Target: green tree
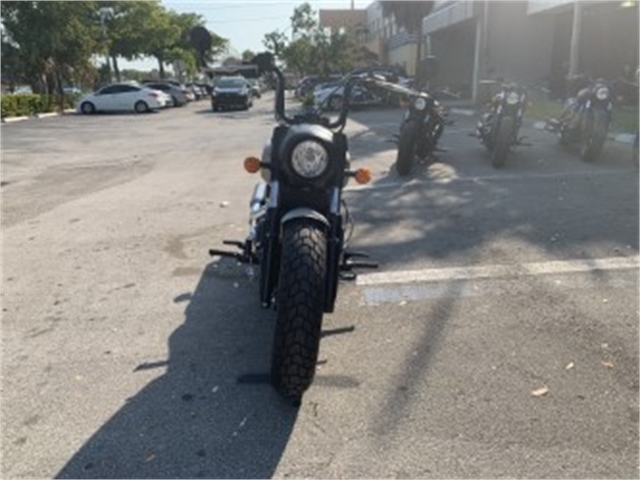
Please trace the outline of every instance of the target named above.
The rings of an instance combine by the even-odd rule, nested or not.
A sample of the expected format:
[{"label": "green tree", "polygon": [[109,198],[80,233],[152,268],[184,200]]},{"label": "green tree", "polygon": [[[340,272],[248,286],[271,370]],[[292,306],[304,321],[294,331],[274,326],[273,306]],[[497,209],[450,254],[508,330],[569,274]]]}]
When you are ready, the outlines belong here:
[{"label": "green tree", "polygon": [[105,30],[107,34],[106,43],[106,48],[113,65],[117,80],[122,80],[118,65],[118,58],[122,57],[127,60],[134,60],[143,56],[147,40],[144,27],[150,15],[160,5],[145,1],[123,1],[113,2],[106,1],[98,3],[98,7],[113,8],[114,16],[106,21]]},{"label": "green tree", "polygon": [[298,76],[302,76],[306,74],[319,72],[318,64],[314,55],[315,48],[310,37],[304,36],[289,43],[284,50],[282,56],[286,63],[287,67],[295,71]]},{"label": "green tree", "polygon": [[393,15],[398,26],[405,29],[408,33],[417,36],[416,61],[416,71],[415,80],[416,84],[421,85],[423,73],[421,66],[422,62],[422,47],[423,39],[422,22],[423,18],[429,15],[433,9],[435,1],[401,1],[396,0],[392,1],[381,1],[384,16]]},{"label": "green tree", "polygon": [[343,32],[335,31],[329,32],[320,26],[317,14],[308,3],[304,3],[294,9],[291,19],[291,26],[294,39],[287,43],[279,43],[283,38],[276,32],[271,33],[264,43],[274,51],[278,47],[287,66],[295,71],[298,75],[311,74],[328,74],[352,69],[362,56],[358,54],[355,32],[347,31]]},{"label": "green tree", "polygon": [[[197,55],[189,41],[189,33],[193,27],[205,25],[204,19],[200,15],[191,13],[179,13],[164,10],[160,4],[151,4],[156,6],[152,11],[150,20],[146,23],[143,32],[146,39],[143,49],[143,53],[153,57],[158,61],[159,74],[161,78],[165,77],[164,64],[170,62],[180,62],[184,64],[186,74],[193,75],[197,70],[198,66]],[[205,60],[210,61],[226,50],[228,41],[211,31],[212,41],[212,47]]]},{"label": "green tree", "polygon": [[5,1],[0,4],[0,13],[5,30],[6,41],[15,47],[13,69],[17,64],[36,92],[47,91],[51,93],[55,90],[62,95],[64,83],[93,68],[90,61],[92,53],[99,50],[99,31],[95,19],[97,4],[91,1],[61,2],[33,2]]},{"label": "green tree", "polygon": [[293,35],[295,38],[298,34],[307,35],[318,28],[319,24],[316,13],[308,2],[305,2],[294,9],[292,17],[290,17]]},{"label": "green tree", "polygon": [[242,52],[242,61],[246,62],[250,62],[255,56],[255,54],[252,50],[248,49]]},{"label": "green tree", "polygon": [[170,49],[179,42],[182,33],[178,24],[174,22],[172,16],[158,3],[149,3],[150,7],[146,22],[142,26],[142,34],[144,37],[144,42],[141,48],[141,53],[146,56],[154,57],[157,61],[161,79],[165,77],[165,63]]},{"label": "green tree", "polygon": [[277,57],[281,56],[285,49],[287,45],[287,38],[282,32],[278,31],[274,31],[264,35],[263,44],[268,51],[272,53]]}]

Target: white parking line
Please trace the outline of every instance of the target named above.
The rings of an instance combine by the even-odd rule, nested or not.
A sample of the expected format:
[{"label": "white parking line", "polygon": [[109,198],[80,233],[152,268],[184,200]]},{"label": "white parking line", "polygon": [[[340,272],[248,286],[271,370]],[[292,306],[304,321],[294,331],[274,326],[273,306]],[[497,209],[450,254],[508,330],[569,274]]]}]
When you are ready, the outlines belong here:
[{"label": "white parking line", "polygon": [[625,170],[578,170],[580,171],[566,172],[536,173],[509,174],[478,176],[463,177],[453,176],[422,180],[415,179],[408,181],[396,181],[370,185],[356,186],[351,186],[344,189],[344,191],[360,191],[395,188],[402,188],[428,184],[432,183],[453,182],[472,182],[514,180],[557,178],[566,178],[584,176],[598,176],[619,175],[629,177],[629,172]]},{"label": "white parking line", "polygon": [[358,275],[357,280],[357,285],[364,286],[419,283],[496,278],[513,278],[523,276],[533,276],[551,274],[582,273],[596,271],[635,269],[639,268],[639,255],[630,257],[616,257],[610,258],[539,262],[508,265],[489,265],[470,267],[457,267],[402,271],[395,271]]}]

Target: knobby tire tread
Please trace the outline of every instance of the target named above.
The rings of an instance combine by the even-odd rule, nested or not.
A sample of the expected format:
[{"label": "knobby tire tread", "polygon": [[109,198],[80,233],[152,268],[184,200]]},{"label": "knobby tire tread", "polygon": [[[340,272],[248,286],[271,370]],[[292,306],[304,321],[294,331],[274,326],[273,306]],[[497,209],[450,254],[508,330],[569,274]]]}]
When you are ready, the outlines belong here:
[{"label": "knobby tire tread", "polygon": [[273,345],[271,374],[274,387],[284,397],[299,400],[314,378],[319,349],[324,303],[327,245],[325,233],[317,223],[311,220],[302,219],[292,221],[284,225],[282,243],[282,254],[277,294],[277,319]]}]

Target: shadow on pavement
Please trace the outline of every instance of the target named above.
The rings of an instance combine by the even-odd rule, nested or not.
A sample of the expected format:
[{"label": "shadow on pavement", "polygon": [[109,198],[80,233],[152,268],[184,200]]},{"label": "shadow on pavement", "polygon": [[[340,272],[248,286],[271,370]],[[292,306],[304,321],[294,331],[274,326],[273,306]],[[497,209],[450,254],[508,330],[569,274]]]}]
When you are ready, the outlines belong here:
[{"label": "shadow on pavement", "polygon": [[280,399],[268,384],[268,374],[268,365],[273,324],[269,314],[259,308],[258,302],[238,301],[239,296],[257,296],[252,284],[234,282],[242,274],[236,266],[223,262],[213,262],[206,267],[194,292],[178,294],[174,299],[175,303],[189,302],[185,312],[185,321],[169,338],[169,360],[151,359],[135,368],[133,372],[166,367],[166,373],[153,381],[132,398],[83,445],[58,474],[56,478],[268,478],[273,475],[288,441],[297,417],[297,409]]}]

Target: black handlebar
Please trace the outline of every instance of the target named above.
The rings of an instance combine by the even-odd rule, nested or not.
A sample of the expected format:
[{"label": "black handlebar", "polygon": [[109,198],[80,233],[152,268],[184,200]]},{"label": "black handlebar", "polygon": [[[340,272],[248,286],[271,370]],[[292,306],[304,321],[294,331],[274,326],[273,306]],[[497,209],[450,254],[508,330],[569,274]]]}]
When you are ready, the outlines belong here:
[{"label": "black handlebar", "polygon": [[278,78],[277,85],[275,101],[275,105],[276,119],[280,121],[284,121],[285,123],[290,124],[294,122],[294,120],[286,116],[285,109],[285,102],[284,93],[285,81],[283,73],[276,67],[274,65],[273,71]]},{"label": "black handlebar", "polygon": [[[273,66],[272,70],[278,78],[275,101],[275,108],[276,118],[278,121],[282,121],[288,124],[292,124],[296,123],[296,120],[287,116],[285,112],[285,80],[282,72],[278,67]],[[342,107],[337,121],[325,123],[329,129],[344,128],[349,110],[349,100],[354,81],[353,76],[348,76],[344,87]]]}]

